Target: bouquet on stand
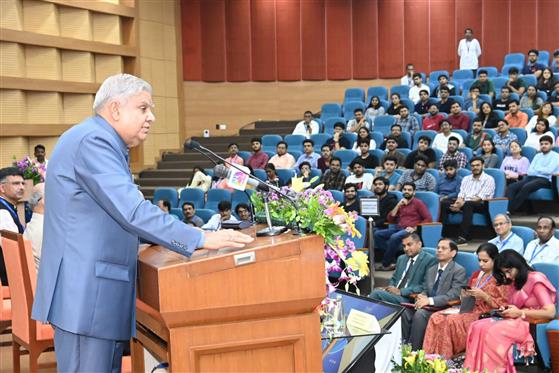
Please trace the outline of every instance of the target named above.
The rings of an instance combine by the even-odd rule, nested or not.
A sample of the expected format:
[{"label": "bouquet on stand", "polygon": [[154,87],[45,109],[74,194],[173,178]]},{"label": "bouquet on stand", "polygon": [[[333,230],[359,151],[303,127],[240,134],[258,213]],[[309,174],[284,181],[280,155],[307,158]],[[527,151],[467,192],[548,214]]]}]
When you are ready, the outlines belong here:
[{"label": "bouquet on stand", "polygon": [[13,165],[21,170],[22,173],[25,180],[32,180],[34,185],[39,183],[44,182],[46,175],[46,169],[44,164],[37,163],[32,160],[29,156],[25,156],[23,159],[18,161],[14,155],[13,160]]}]

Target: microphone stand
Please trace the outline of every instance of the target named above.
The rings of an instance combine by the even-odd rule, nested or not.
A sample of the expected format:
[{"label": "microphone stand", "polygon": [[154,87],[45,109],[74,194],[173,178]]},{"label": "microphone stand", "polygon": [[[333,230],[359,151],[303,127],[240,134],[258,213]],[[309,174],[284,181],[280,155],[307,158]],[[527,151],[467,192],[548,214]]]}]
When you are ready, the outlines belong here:
[{"label": "microphone stand", "polygon": [[[294,206],[297,215],[298,206],[292,197],[283,192],[278,188],[276,188],[268,184],[264,181],[240,168],[235,164],[228,161],[211,150],[196,142],[192,145],[192,141],[189,147],[186,142],[183,147],[186,149],[193,149],[207,158],[215,164],[217,164],[207,153],[218,159],[226,164],[247,175],[262,184],[265,184],[270,187],[273,191],[287,200]],[[267,220],[268,227],[257,232],[257,236],[273,236],[278,235],[286,231],[287,227],[272,227],[268,204],[268,192],[265,192],[264,199],[266,220]],[[294,234],[302,236],[303,234],[299,221],[296,219],[296,229],[294,229]],[[253,210],[255,209],[249,197],[249,201]]]}]

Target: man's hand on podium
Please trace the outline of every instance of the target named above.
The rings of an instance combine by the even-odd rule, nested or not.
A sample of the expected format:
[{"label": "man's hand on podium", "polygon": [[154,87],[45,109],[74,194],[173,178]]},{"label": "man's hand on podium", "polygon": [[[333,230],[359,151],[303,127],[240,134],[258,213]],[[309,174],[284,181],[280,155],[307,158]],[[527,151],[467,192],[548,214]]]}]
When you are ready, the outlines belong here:
[{"label": "man's hand on podium", "polygon": [[203,248],[211,250],[216,250],[224,248],[242,248],[248,243],[252,242],[254,238],[250,236],[234,230],[227,229],[213,232],[205,232],[205,240]]}]

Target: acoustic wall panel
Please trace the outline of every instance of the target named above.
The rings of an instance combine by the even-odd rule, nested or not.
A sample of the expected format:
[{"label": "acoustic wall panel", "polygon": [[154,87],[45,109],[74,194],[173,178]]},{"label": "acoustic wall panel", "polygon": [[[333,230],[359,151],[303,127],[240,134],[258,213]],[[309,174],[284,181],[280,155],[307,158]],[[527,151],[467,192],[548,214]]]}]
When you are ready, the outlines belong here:
[{"label": "acoustic wall panel", "polygon": [[202,80],[207,81],[223,81],[226,79],[225,32],[225,2],[216,0],[205,0],[200,3],[202,58]]},{"label": "acoustic wall panel", "polygon": [[28,110],[27,113],[26,123],[33,124],[57,124],[62,122],[63,116],[63,111],[62,96],[60,93],[48,92],[40,92],[28,91],[26,94],[26,104],[27,108],[33,108],[33,110]]},{"label": "acoustic wall panel", "polygon": [[340,80],[351,79],[352,75],[352,62],[353,57],[352,50],[352,10],[345,0],[326,0],[325,7],[326,5],[326,57],[327,79],[332,80]]},{"label": "acoustic wall panel", "polygon": [[[0,167],[7,167],[12,165],[14,155],[18,159],[24,158],[23,156],[34,153],[27,151],[28,147],[28,138],[19,136],[21,137],[0,137]],[[25,152],[23,155],[22,151]]]},{"label": "acoustic wall panel", "polygon": [[23,12],[23,30],[43,34],[54,35],[59,35],[58,11],[55,5],[56,4],[39,1],[31,0],[23,0],[22,6]]},{"label": "acoustic wall panel", "polygon": [[183,79],[193,81],[202,80],[202,54],[201,31],[201,19],[200,0],[181,0],[181,7],[182,29],[182,43],[183,65]]},{"label": "acoustic wall panel", "polygon": [[92,40],[92,27],[91,12],[85,9],[65,7],[60,7],[59,10],[60,32],[60,36],[85,40]]},{"label": "acoustic wall panel", "polygon": [[0,76],[21,77],[25,77],[25,54],[23,45],[15,43],[7,42],[0,42]]},{"label": "acoustic wall panel", "polygon": [[322,80],[326,79],[326,65],[325,42],[325,9],[324,0],[306,0],[301,3],[301,17],[302,77],[303,80]]},{"label": "acoustic wall panel", "polygon": [[557,30],[558,19],[557,14],[559,11],[559,1],[555,0],[548,0],[546,1],[539,1],[537,8],[537,23],[536,21],[538,39],[537,46],[538,50],[549,50],[551,55],[554,50],[559,49],[559,38]]},{"label": "acoustic wall panel", "polygon": [[24,92],[20,90],[16,90],[0,89],[0,122],[4,123],[15,124],[21,124],[25,122],[26,104],[26,97]]},{"label": "acoustic wall panel", "polygon": [[57,80],[61,79],[61,65],[60,50],[55,48],[41,47],[26,45],[25,50],[26,76],[27,78],[46,79],[50,79]]},{"label": "acoustic wall panel", "polygon": [[95,81],[94,63],[93,54],[86,52],[62,50],[61,53],[62,79],[66,81],[85,82],[89,83]]},{"label": "acoustic wall panel", "polygon": [[455,34],[455,1],[431,1],[429,4],[430,33],[430,71],[441,70],[453,71],[455,65],[457,49],[457,38]]},{"label": "acoustic wall panel", "polygon": [[[404,22],[404,61],[406,64],[412,61],[417,72],[430,72],[430,62],[429,13],[429,1],[404,1],[404,20],[415,20],[412,22]],[[405,72],[402,70],[400,76]]]},{"label": "acoustic wall panel", "polygon": [[93,40],[95,41],[113,44],[121,44],[122,40],[120,18],[116,15],[107,14],[99,13],[92,13],[92,20]]},{"label": "acoustic wall panel", "polygon": [[301,80],[301,2],[292,1],[278,1],[276,4],[276,29],[277,41],[276,45],[277,49],[277,68],[278,80],[283,81],[294,81]]},{"label": "acoustic wall panel", "polygon": [[404,30],[405,26],[404,17],[404,2],[399,0],[395,1],[389,0],[378,0],[379,12],[379,73],[380,77],[390,77],[392,78],[404,75],[405,63],[414,61],[408,61],[404,62]]},{"label": "acoustic wall panel", "polygon": [[251,20],[252,34],[251,43],[252,80],[257,81],[273,81],[277,80],[276,67],[276,38],[275,15],[275,3],[272,1],[251,1]]},{"label": "acoustic wall panel", "polygon": [[353,0],[352,5],[352,31],[353,77],[356,79],[372,79],[378,77],[378,42],[377,35],[378,33],[377,0]]},{"label": "acoustic wall panel", "polygon": [[[484,1],[482,10],[483,14],[483,39],[480,41],[485,51],[492,51],[489,53],[483,53],[482,66],[495,66],[500,69],[503,64],[503,56],[508,53],[509,47],[509,12],[508,1],[502,1],[498,2],[492,1]],[[497,19],[508,20],[504,22],[496,22]]]},{"label": "acoustic wall panel", "polygon": [[95,81],[99,83],[103,82],[107,77],[113,75],[118,74],[123,72],[123,64],[121,56],[108,55],[96,54],[94,57]]},{"label": "acoustic wall panel", "polygon": [[0,0],[0,27],[9,29],[18,30],[23,30],[23,15],[22,4],[21,0]]},{"label": "acoustic wall panel", "polygon": [[[537,48],[536,38],[537,34],[537,3],[545,3],[545,1],[527,0],[511,0],[510,8],[511,14],[511,20],[514,20],[510,25],[510,34],[511,38],[510,47],[513,52],[521,52],[527,54],[528,50],[533,48]],[[554,1],[555,5],[554,13],[555,17],[553,23],[555,27],[550,24],[547,32],[553,33],[557,36],[557,15],[559,12],[559,3]],[[559,47],[559,43],[555,43],[555,48]]]},{"label": "acoustic wall panel", "polygon": [[226,1],[226,50],[227,72],[227,80],[235,82],[251,81],[251,23],[246,21],[251,18],[251,4],[249,0]]},{"label": "acoustic wall panel", "polygon": [[92,104],[93,105],[94,96],[89,94],[76,94],[64,93],[62,99],[63,97],[63,124],[76,124],[83,120],[87,117],[93,114]]}]

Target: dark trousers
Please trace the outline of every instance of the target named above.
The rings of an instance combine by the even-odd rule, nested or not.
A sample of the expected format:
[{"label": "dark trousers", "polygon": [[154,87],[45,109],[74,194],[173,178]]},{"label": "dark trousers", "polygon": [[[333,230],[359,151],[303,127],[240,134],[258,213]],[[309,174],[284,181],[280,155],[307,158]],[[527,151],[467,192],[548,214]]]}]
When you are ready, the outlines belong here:
[{"label": "dark trousers", "polygon": [[509,212],[513,213],[518,210],[527,199],[531,193],[536,191],[541,188],[550,188],[551,186],[550,182],[547,178],[532,176],[528,176],[519,181],[511,184],[507,187],[507,191],[506,195],[509,200]]},{"label": "dark trousers", "polygon": [[401,318],[402,326],[402,338],[404,342],[412,345],[412,349],[416,351],[422,348],[425,333],[429,319],[434,312],[429,311],[422,309],[417,310],[406,308],[402,314]]},{"label": "dark trousers", "polygon": [[[466,201],[462,207],[461,211],[462,215],[462,221],[460,225],[460,236],[465,238],[469,238],[470,233],[473,220],[473,213],[485,213],[489,222],[490,218],[488,215],[488,210],[487,203],[483,201]],[[441,204],[441,217],[443,225],[447,219],[448,215],[450,211],[449,207],[455,202],[443,200]]]}]

